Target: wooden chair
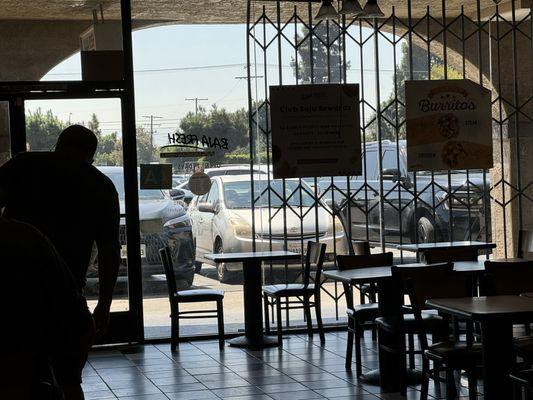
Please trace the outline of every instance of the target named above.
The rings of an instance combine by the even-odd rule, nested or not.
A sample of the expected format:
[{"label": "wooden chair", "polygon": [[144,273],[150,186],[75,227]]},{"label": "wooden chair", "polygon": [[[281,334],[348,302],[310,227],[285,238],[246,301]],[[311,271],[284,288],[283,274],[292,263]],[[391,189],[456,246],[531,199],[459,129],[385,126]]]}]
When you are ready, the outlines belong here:
[{"label": "wooden chair", "polygon": [[[311,313],[311,307],[315,308],[317,324],[321,345],[325,345],[325,337],[321,314],[321,277],[326,248],[326,244],[321,244],[316,242],[308,241],[306,257],[302,280],[302,283],[271,285],[263,286],[264,311],[265,321],[265,332],[270,335],[269,307],[272,306],[276,308],[277,334],[280,345],[282,344],[282,310],[300,309],[304,310],[308,334],[312,338],[313,332]],[[313,265],[315,272],[314,282],[311,282],[311,271]],[[295,299],[290,301],[289,298]]]},{"label": "wooden chair", "polygon": [[[376,303],[377,288],[374,283],[365,283],[367,284],[356,285],[354,286],[358,289],[360,298],[360,304],[364,304],[368,302],[372,303]],[[351,248],[350,255],[371,255],[370,245],[369,241],[352,241],[351,244],[352,244]]]},{"label": "wooden chair", "polygon": [[[392,267],[393,277],[401,286],[410,299],[414,319],[404,320],[404,331],[417,333],[424,356],[422,365],[424,378],[421,390],[421,399],[427,399],[428,393],[429,379],[433,378],[436,382],[440,381],[440,371],[444,370],[446,374],[446,399],[454,399],[457,392],[453,372],[457,370],[464,370],[468,373],[469,399],[476,399],[477,376],[476,369],[481,362],[481,345],[473,343],[472,324],[467,324],[467,341],[450,341],[446,331],[437,332],[429,325],[423,315],[422,310],[426,309],[426,299],[435,298],[466,297],[470,290],[470,278],[464,274],[460,274],[453,271],[453,263],[428,265],[423,267]],[[427,334],[432,332],[434,341],[432,345],[428,345]],[[433,362],[434,368],[430,369],[429,361]]]},{"label": "wooden chair", "polygon": [[[217,318],[218,326],[219,347],[224,349],[224,335],[223,302],[224,292],[220,290],[210,289],[205,289],[177,290],[175,276],[169,247],[165,247],[159,250],[161,259],[164,267],[166,277],[171,313],[171,350],[174,352],[179,344],[179,319],[186,319],[211,318]],[[216,302],[216,310],[203,310],[181,311],[179,309],[180,303],[196,303],[198,302]]]},{"label": "wooden chair", "polygon": [[[353,292],[352,288],[349,284],[343,283],[345,297],[347,305],[348,329],[348,333],[345,366],[346,370],[351,370],[353,347],[355,341],[356,373],[358,377],[362,374],[361,357],[361,339],[365,329],[372,329],[374,341],[376,337],[376,329],[374,321],[379,315],[378,303],[374,302],[366,304],[354,305],[353,300]],[[392,266],[393,260],[393,254],[390,252],[386,253],[382,253],[363,255],[349,255],[345,256],[341,255],[337,256],[337,265],[339,270],[343,270],[381,266]]]},{"label": "wooden chair", "polygon": [[478,261],[478,253],[477,249],[473,249],[465,247],[459,247],[457,248],[451,248],[443,249],[437,248],[424,251],[424,258],[426,263],[431,264],[447,262],[462,261]]},{"label": "wooden chair", "polygon": [[530,400],[533,396],[533,372],[532,368],[527,370],[517,371],[510,374],[509,376],[513,385],[513,392],[512,399],[517,400],[523,400],[521,399]]},{"label": "wooden chair", "polygon": [[[480,293],[485,296],[498,295],[520,295],[520,294],[533,291],[533,260],[526,260],[518,262],[494,261],[485,261],[485,272],[482,277],[480,283]],[[526,337],[518,338],[514,341],[515,352],[522,357],[533,363],[533,337],[527,336]],[[531,335],[530,324],[524,324],[525,335]]]}]

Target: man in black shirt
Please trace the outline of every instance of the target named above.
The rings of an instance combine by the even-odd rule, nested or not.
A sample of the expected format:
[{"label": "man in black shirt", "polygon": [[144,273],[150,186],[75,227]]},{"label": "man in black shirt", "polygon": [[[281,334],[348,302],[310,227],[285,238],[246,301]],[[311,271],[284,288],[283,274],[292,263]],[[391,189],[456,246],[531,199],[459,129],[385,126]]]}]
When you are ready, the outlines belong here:
[{"label": "man in black shirt", "polygon": [[[59,397],[61,391],[57,386],[52,366],[55,362],[58,372],[58,379],[65,381],[67,375],[76,373],[74,366],[66,364],[65,360],[79,360],[79,352],[88,352],[94,332],[94,325],[86,303],[79,290],[70,271],[47,238],[30,225],[0,217],[0,275],[0,313],[3,325],[1,336],[3,343],[7,344],[0,355],[0,381],[1,393],[7,399],[22,399],[40,400]],[[60,371],[61,367],[70,371]]]},{"label": "man in black shirt", "polygon": [[[0,207],[4,207],[3,216],[31,224],[48,237],[68,266],[80,290],[85,286],[87,270],[90,262],[93,244],[96,243],[98,251],[99,293],[98,303],[93,313],[97,334],[105,332],[108,323],[113,291],[117,277],[120,258],[119,230],[120,212],[117,192],[111,180],[91,165],[97,146],[97,139],[93,132],[79,125],[74,125],[65,129],[60,135],[57,142],[55,152],[31,152],[19,154],[0,167]],[[81,381],[81,370],[78,385]]]}]

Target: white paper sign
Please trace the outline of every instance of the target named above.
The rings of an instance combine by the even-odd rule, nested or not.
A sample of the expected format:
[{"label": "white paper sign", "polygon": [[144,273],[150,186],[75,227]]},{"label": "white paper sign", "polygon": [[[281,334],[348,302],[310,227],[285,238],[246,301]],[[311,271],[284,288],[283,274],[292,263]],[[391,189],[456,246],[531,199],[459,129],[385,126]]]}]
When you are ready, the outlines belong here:
[{"label": "white paper sign", "polygon": [[355,84],[323,84],[319,85],[270,86],[270,96],[272,135],[272,154],[274,178],[284,178],[353,175],[361,175],[361,149],[359,107],[359,86]]},{"label": "white paper sign", "polygon": [[493,164],[491,104],[491,91],[469,80],[436,80],[434,81],[406,81],[406,119],[407,141],[407,158],[409,171],[420,171],[462,169],[477,169],[492,168]]}]

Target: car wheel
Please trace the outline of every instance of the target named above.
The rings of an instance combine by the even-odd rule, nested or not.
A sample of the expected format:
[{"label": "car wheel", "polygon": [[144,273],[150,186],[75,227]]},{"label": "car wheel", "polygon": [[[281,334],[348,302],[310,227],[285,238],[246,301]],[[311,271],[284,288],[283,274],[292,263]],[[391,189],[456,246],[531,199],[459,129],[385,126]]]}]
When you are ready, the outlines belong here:
[{"label": "car wheel", "polygon": [[[225,263],[217,263],[216,267],[217,269],[217,275],[219,282],[224,283],[228,283],[232,282],[235,277],[235,274],[227,270],[226,267]],[[215,251],[215,253],[220,254],[224,253],[223,245],[221,241],[222,240],[217,240],[214,247]]]},{"label": "car wheel", "polygon": [[418,219],[417,223],[418,243],[431,243],[435,241],[435,228],[433,223],[427,216],[423,216]]}]

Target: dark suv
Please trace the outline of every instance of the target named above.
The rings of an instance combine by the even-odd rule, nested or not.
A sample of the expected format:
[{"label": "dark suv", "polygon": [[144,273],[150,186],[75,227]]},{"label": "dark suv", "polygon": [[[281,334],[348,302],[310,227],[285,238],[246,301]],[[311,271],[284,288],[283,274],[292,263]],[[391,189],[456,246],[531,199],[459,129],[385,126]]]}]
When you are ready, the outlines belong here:
[{"label": "dark suv", "polygon": [[[386,242],[392,244],[399,243],[422,242],[487,239],[488,227],[484,230],[485,224],[483,197],[489,186],[488,177],[484,191],[482,171],[469,170],[468,177],[466,171],[451,171],[451,208],[448,196],[450,192],[447,171],[435,172],[432,179],[432,172],[417,172],[416,177],[416,206],[415,201],[414,173],[407,171],[406,152],[406,140],[401,140],[398,144],[384,140],[382,144],[382,173],[384,200],[384,222]],[[342,217],[346,227],[351,226],[352,240],[361,240],[380,241],[380,221],[378,149],[377,142],[366,142],[364,153],[363,172],[361,176],[348,177],[319,178],[318,183],[324,200],[331,204]]]}]

